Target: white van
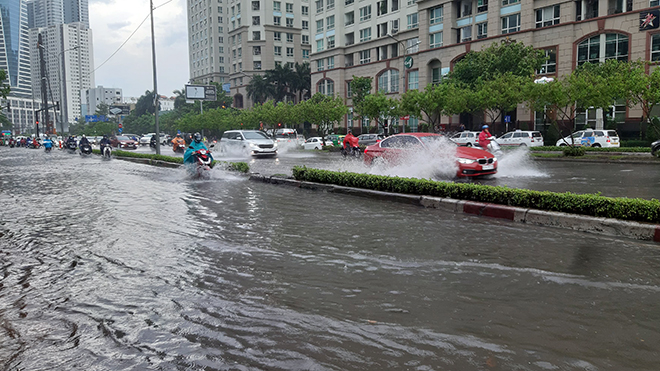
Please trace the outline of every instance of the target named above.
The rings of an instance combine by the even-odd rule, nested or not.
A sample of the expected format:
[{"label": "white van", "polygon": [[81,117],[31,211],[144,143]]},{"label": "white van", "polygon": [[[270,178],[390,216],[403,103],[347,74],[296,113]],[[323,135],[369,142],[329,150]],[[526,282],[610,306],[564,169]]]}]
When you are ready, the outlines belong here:
[{"label": "white van", "polygon": [[558,140],[555,146],[565,146],[570,145],[592,147],[602,147],[606,148],[611,147],[620,147],[619,136],[615,130],[598,130],[589,129],[576,132],[571,135]]},{"label": "white van", "polygon": [[496,139],[501,146],[509,146],[522,147],[526,146],[531,147],[538,147],[544,145],[544,141],[541,132],[537,131],[527,131],[518,130],[507,133]]}]

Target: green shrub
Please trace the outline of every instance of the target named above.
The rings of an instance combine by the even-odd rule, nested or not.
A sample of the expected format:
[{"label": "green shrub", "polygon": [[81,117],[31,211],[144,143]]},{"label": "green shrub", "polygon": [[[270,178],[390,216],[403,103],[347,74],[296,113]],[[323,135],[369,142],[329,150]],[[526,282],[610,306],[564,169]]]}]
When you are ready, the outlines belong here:
[{"label": "green shrub", "polygon": [[585,148],[584,147],[566,146],[567,147],[563,147],[562,151],[565,157],[566,156],[576,156],[574,157],[580,156],[584,156],[585,152]]},{"label": "green shrub", "polygon": [[[599,147],[575,147],[578,148],[584,148],[585,152],[618,152],[639,153],[650,152],[650,147],[609,147],[605,148]],[[529,147],[530,151],[563,151],[568,146],[563,146],[559,147],[555,146],[545,146],[541,147]]]},{"label": "green shrub", "polygon": [[649,147],[650,147],[651,142],[644,140],[628,140],[624,141],[621,141],[620,144],[621,148],[640,147],[644,148]]},{"label": "green shrub", "polygon": [[292,169],[294,178],[301,181],[307,181],[381,191],[441,197],[499,204],[518,207],[570,213],[599,217],[604,217],[645,222],[660,223],[660,201],[654,199],[650,200],[623,198],[613,198],[590,194],[558,193],[520,189],[513,189],[505,187],[458,183],[439,182],[430,180],[392,177],[344,172],[336,172],[297,166]]},{"label": "green shrub", "polygon": [[250,169],[248,164],[245,162],[230,162],[228,167],[226,168],[231,171],[236,171],[244,173],[248,173]]}]

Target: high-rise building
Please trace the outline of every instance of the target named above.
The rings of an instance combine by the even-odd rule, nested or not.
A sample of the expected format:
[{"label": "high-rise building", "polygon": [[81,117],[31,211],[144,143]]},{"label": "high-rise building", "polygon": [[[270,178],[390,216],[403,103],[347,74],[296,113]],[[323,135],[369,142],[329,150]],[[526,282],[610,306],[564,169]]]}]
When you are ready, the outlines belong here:
[{"label": "high-rise building", "polygon": [[104,104],[108,106],[119,105],[123,105],[123,96],[122,89],[118,88],[109,88],[101,86],[97,86],[96,88],[90,88],[81,91],[81,101],[83,106],[82,115],[94,115],[99,105]]},{"label": "high-rise building", "polygon": [[262,74],[278,65],[293,67],[295,63],[303,63],[308,61],[311,50],[310,41],[310,7],[307,0],[274,1],[266,0],[221,0],[216,4],[206,0],[192,0],[188,4],[190,70],[191,81],[206,83],[213,81],[221,83],[230,83],[230,93],[234,100],[234,106],[240,108],[249,107],[253,104],[246,95],[246,87],[253,75]]},{"label": "high-rise building", "polygon": [[33,105],[31,86],[30,63],[30,54],[27,18],[27,6],[24,0],[0,0],[0,69],[7,72],[7,82],[11,90],[6,104],[3,103],[3,112],[13,125],[15,133],[23,132],[34,128],[34,109],[38,109],[39,105]]},{"label": "high-rise building", "polygon": [[81,99],[80,92],[94,86],[92,36],[92,31],[82,23],[71,23],[48,26],[44,28],[36,28],[30,29],[30,42],[33,57],[31,61],[34,85],[35,100],[42,100],[42,93],[40,81],[40,69],[39,48],[37,44],[38,36],[42,34],[43,44],[42,49],[46,65],[47,99],[50,105],[60,101],[60,112],[50,118],[58,131],[68,131],[68,124],[74,122],[83,115],[81,111]]},{"label": "high-rise building", "polygon": [[[517,0],[381,0],[375,1],[335,0],[315,0],[312,23],[315,27],[312,60],[312,91],[344,97],[351,107],[351,76],[373,77],[373,88],[396,97],[409,90],[422,90],[429,84],[439,83],[465,54],[504,40],[520,42],[544,51],[548,58],[537,75],[556,78],[569,74],[583,62],[601,62],[608,59],[660,61],[660,2],[656,0],[582,0],[574,1],[552,0],[545,1]],[[625,102],[613,102],[609,112],[593,109],[581,110],[576,120],[578,124],[601,128],[608,117],[621,124],[640,122],[641,109],[627,107]],[[498,126],[501,131],[522,125],[542,130],[548,124],[541,113],[519,106],[517,110],[506,114]],[[442,118],[443,124],[455,128],[462,122],[470,129],[478,128],[485,119],[483,115],[467,114]],[[345,127],[360,127],[349,114],[341,124]],[[420,118],[411,117],[408,123],[415,131]],[[327,30],[329,22],[338,26]],[[398,125],[398,120],[394,119],[391,124]]]},{"label": "high-rise building", "polygon": [[42,27],[46,27],[54,25],[69,23],[82,23],[89,29],[89,21],[88,0],[31,0],[27,2],[28,8],[28,28]]}]

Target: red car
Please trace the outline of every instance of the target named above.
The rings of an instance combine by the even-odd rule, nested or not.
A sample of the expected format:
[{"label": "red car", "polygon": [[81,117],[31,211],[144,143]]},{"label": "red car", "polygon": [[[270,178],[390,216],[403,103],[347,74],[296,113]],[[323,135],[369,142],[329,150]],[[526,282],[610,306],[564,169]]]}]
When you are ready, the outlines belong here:
[{"label": "red car", "polygon": [[114,136],[110,138],[110,142],[112,147],[116,147],[122,149],[136,149],[137,147],[137,142],[126,136]]},{"label": "red car", "polygon": [[446,148],[455,149],[456,164],[458,168],[456,176],[461,177],[470,177],[494,174],[497,172],[497,160],[491,153],[481,149],[459,146],[447,139],[442,135],[430,133],[402,133],[388,137],[377,143],[366,147],[364,154],[364,160],[365,164],[370,165],[375,161],[381,161],[386,163],[397,164],[405,160],[406,157],[424,151],[431,153],[436,150],[438,151],[440,156],[447,153]]}]

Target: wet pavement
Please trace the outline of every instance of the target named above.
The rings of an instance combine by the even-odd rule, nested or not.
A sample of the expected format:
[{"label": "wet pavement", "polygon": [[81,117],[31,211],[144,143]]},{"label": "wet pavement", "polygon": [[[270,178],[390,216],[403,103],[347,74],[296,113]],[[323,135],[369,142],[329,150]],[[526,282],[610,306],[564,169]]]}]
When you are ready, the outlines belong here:
[{"label": "wet pavement", "polygon": [[[11,370],[137,370],[656,370],[659,360],[660,251],[656,244],[558,229],[531,226],[399,204],[251,182],[243,176],[214,169],[210,181],[187,180],[184,170],[153,167],[136,163],[33,150],[0,148],[0,368]],[[553,177],[574,178],[555,163],[531,163],[538,177],[501,176],[485,181],[540,185],[601,188],[598,172],[573,181],[552,183]],[[265,173],[288,173],[293,164],[342,169],[358,167],[326,154],[300,153],[254,161],[253,170]],[[614,193],[634,188],[611,178],[605,185]],[[632,165],[612,172],[636,177],[640,168]]]}]

